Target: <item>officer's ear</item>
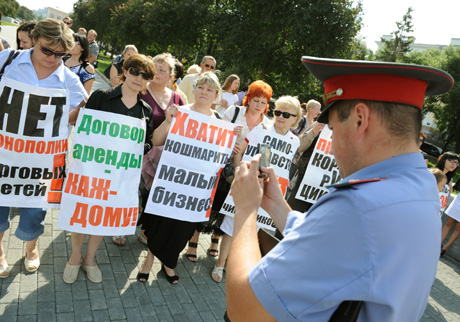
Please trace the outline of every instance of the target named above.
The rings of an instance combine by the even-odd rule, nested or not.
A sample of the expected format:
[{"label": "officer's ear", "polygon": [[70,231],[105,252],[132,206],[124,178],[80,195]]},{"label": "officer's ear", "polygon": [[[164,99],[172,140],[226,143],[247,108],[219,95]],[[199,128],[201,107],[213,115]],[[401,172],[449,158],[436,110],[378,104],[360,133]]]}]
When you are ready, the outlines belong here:
[{"label": "officer's ear", "polygon": [[366,104],[362,102],[358,102],[353,109],[351,115],[349,115],[353,117],[353,125],[356,131],[357,137],[361,138],[369,128],[370,120],[371,115],[369,106]]}]

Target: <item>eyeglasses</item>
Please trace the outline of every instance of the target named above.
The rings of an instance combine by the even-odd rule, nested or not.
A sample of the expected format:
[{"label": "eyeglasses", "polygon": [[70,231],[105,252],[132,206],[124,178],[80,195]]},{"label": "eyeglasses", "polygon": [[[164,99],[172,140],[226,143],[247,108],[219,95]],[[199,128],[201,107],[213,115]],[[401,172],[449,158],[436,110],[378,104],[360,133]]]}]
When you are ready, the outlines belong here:
[{"label": "eyeglasses", "polygon": [[81,44],[77,41],[75,41],[74,44],[76,46],[80,45]]},{"label": "eyeglasses", "polygon": [[205,64],[203,65],[207,68],[209,68],[213,70],[215,69],[215,66],[207,64]]},{"label": "eyeglasses", "polygon": [[71,22],[67,21],[64,21],[65,24],[70,25],[71,25]]},{"label": "eyeglasses", "polygon": [[454,159],[449,159],[447,160],[456,165],[459,165],[459,161]]},{"label": "eyeglasses", "polygon": [[286,112],[282,112],[279,110],[275,110],[274,112],[275,116],[279,116],[278,117],[282,115],[285,119],[289,119],[291,116],[296,117],[297,115]]},{"label": "eyeglasses", "polygon": [[152,77],[146,72],[142,71],[137,68],[133,67],[130,67],[128,70],[128,72],[132,75],[138,77],[136,76],[141,75],[143,79],[148,80],[152,79]]},{"label": "eyeglasses", "polygon": [[166,70],[160,69],[160,68],[156,66],[156,72],[159,74],[170,74],[170,72]]},{"label": "eyeglasses", "polygon": [[57,58],[61,58],[65,56],[68,53],[66,52],[55,52],[52,50],[48,48],[41,45],[39,41],[38,44],[42,53],[47,56],[51,56],[53,55]]}]

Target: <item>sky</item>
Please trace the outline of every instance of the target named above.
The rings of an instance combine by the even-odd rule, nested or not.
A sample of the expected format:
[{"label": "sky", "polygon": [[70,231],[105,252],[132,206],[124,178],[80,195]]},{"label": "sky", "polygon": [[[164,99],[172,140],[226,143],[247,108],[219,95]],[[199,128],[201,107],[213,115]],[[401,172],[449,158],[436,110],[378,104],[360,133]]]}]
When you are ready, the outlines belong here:
[{"label": "sky", "polygon": [[77,1],[75,0],[16,0],[20,5],[28,8],[32,10],[35,10],[43,8],[50,7],[66,12],[70,12],[73,11],[73,4]]},{"label": "sky", "polygon": [[363,26],[361,34],[366,42],[367,46],[375,52],[378,45],[374,42],[379,40],[382,35],[389,34],[397,29],[396,22],[401,21],[408,8],[411,7],[415,10],[412,13],[412,22],[414,26],[414,32],[412,35],[416,38],[415,42],[427,44],[450,45],[450,38],[460,38],[460,20],[458,16],[460,11],[460,0],[388,0],[384,1],[372,0],[362,0],[364,14],[363,17]]},{"label": "sky", "polygon": [[[389,34],[397,29],[396,22],[401,21],[403,16],[407,11],[408,7],[412,7],[414,10],[412,14],[413,19],[415,42],[420,43],[444,45],[449,45],[451,38],[460,38],[460,20],[458,16],[460,12],[460,0],[388,0],[384,1],[374,0],[362,0],[364,13],[361,34],[366,42],[367,46],[375,52],[378,45],[374,42],[379,40],[382,35]],[[74,0],[17,0],[19,4],[30,9],[37,9],[47,7],[53,7],[66,12],[72,12]]]}]

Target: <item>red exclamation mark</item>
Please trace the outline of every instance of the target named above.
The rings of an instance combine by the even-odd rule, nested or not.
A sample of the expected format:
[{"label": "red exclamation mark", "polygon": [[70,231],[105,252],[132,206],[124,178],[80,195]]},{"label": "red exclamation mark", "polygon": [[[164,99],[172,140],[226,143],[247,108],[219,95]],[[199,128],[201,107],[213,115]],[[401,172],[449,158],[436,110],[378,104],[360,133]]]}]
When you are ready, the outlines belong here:
[{"label": "red exclamation mark", "polygon": [[133,221],[134,222],[130,225],[135,226],[136,226],[137,222],[138,208],[139,207],[133,207],[132,209],[134,210],[133,217],[132,215]]},{"label": "red exclamation mark", "polygon": [[53,173],[53,178],[51,181],[50,190],[48,193],[48,203],[60,203],[62,194],[62,189],[64,178],[64,176],[60,176],[60,178],[56,178],[59,176],[59,168],[65,169],[65,154],[58,154],[54,156]]}]

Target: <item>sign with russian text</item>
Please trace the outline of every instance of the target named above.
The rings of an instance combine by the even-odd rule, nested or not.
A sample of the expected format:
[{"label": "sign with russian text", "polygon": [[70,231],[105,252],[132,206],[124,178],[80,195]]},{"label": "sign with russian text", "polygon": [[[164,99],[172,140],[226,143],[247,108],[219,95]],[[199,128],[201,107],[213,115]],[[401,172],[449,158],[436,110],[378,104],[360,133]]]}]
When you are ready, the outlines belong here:
[{"label": "sign with russian text", "polygon": [[67,148],[69,108],[68,90],[63,89],[53,89],[39,88],[9,79],[4,77],[0,83],[0,206],[35,208],[58,208],[61,200],[62,185],[65,175],[65,163]]},{"label": "sign with russian text", "polygon": [[[297,138],[288,131],[289,136],[285,136],[278,134],[272,130],[266,130],[259,127],[256,128],[248,134],[249,142],[246,150],[241,160],[250,162],[254,156],[258,151],[257,147],[259,143],[264,143],[270,145],[271,149],[270,162],[270,166],[273,167],[277,176],[283,195],[285,195],[287,187],[289,186],[289,172],[292,161],[299,146],[299,141],[292,138]],[[274,231],[276,227],[269,214],[261,208],[258,209],[257,222],[258,227],[265,228]],[[220,211],[223,214],[234,217],[235,209],[235,205],[230,191]]]},{"label": "sign with russian text", "polygon": [[234,131],[235,125],[231,123],[179,107],[177,116],[173,119],[151,189],[145,212],[175,219],[190,222],[203,222],[209,220],[212,204],[221,170],[230,156],[236,140],[236,135]]},{"label": "sign with russian text", "polygon": [[311,156],[303,178],[296,195],[295,198],[313,204],[322,196],[328,192],[327,186],[335,183],[341,180],[335,159],[330,150],[331,148],[332,137],[332,132],[326,124],[321,132],[314,150]]},{"label": "sign with russian text", "polygon": [[81,109],[75,126],[69,160],[69,171],[65,182],[57,227],[68,231],[94,235],[127,235],[134,234],[138,217],[138,207],[139,203],[138,190],[140,179],[145,137],[145,122],[140,119],[113,113],[87,109]]},{"label": "sign with russian text", "polygon": [[442,215],[444,212],[446,208],[448,203],[448,199],[450,192],[449,186],[446,184],[441,192],[439,192],[440,202],[440,214]]}]

